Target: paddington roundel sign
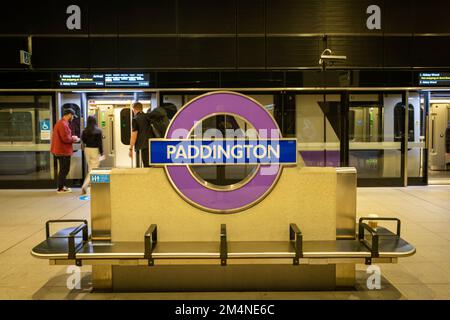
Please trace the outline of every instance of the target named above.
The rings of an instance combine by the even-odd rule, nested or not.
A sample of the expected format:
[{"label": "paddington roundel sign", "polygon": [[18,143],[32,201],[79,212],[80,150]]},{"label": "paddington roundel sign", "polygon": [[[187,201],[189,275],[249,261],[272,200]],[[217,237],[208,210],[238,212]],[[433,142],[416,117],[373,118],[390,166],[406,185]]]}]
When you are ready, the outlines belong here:
[{"label": "paddington roundel sign", "polygon": [[[263,106],[253,99],[242,94],[231,92],[213,92],[198,97],[181,108],[172,120],[167,131],[164,139],[149,139],[150,165],[161,165],[165,166],[166,173],[172,185],[182,198],[191,204],[206,211],[217,213],[231,213],[244,210],[256,204],[269,194],[279,179],[283,165],[292,165],[297,163],[297,139],[283,139],[279,128],[273,117]],[[244,165],[256,165],[255,172],[244,183],[232,185],[225,189],[212,188],[206,183],[202,183],[193,172],[192,167],[198,165]],[[243,120],[251,125],[257,134],[254,138],[244,137],[216,137],[212,138],[192,136],[194,128],[206,118],[219,115],[226,115],[235,117]]]}]

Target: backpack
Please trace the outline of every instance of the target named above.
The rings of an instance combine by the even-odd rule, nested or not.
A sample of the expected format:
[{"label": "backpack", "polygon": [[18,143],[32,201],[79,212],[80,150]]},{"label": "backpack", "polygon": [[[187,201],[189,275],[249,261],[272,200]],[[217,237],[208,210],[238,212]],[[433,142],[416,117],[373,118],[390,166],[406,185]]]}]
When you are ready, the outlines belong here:
[{"label": "backpack", "polygon": [[147,114],[147,118],[154,138],[162,138],[164,137],[169,124],[169,120],[166,113],[165,109],[161,107],[158,107],[153,110],[148,112]]},{"label": "backpack", "polygon": [[172,103],[168,102],[164,102],[166,103],[162,103],[161,106],[166,111],[167,115],[167,116],[169,120],[173,118],[177,112],[178,111],[176,106]]}]

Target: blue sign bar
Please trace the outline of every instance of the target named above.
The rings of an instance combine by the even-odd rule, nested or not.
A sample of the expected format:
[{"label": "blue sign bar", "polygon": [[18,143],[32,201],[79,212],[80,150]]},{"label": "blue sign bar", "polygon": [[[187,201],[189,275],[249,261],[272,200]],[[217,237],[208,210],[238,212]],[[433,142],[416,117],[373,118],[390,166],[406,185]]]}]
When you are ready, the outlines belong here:
[{"label": "blue sign bar", "polygon": [[110,183],[110,175],[108,174],[92,174],[91,173],[90,178],[91,183]]},{"label": "blue sign bar", "polygon": [[150,139],[149,144],[150,160],[150,164],[155,165],[196,165],[213,164],[215,165],[226,164],[296,164],[297,158],[297,139],[252,140],[236,139],[194,140],[168,140]]}]

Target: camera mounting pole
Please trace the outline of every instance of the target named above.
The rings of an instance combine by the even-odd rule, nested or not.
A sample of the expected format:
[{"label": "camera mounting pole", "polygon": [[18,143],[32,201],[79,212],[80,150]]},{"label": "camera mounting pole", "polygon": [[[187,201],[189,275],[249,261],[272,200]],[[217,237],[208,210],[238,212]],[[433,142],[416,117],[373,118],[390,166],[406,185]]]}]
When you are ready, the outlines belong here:
[{"label": "camera mounting pole", "polygon": [[319,64],[322,68],[323,71],[325,71],[327,67],[327,66],[331,66],[335,64],[334,63],[347,60],[347,56],[345,56],[333,55],[333,54],[332,50],[327,48],[322,53],[319,60]]}]

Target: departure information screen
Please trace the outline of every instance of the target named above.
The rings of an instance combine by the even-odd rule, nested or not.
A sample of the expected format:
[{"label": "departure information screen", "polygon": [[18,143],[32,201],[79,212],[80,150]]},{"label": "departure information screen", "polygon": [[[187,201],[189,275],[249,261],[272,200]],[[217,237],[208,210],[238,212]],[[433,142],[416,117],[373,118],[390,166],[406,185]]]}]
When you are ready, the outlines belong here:
[{"label": "departure information screen", "polygon": [[419,76],[419,84],[425,86],[450,86],[450,73],[448,72],[430,72],[426,73],[420,73]]},{"label": "departure information screen", "polygon": [[98,88],[121,87],[149,87],[149,73],[84,73],[82,74],[59,74],[59,87],[84,88]]}]

